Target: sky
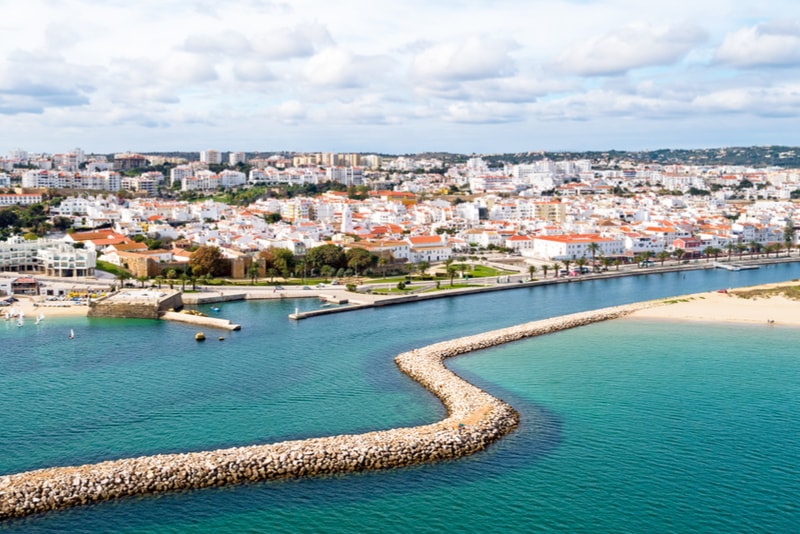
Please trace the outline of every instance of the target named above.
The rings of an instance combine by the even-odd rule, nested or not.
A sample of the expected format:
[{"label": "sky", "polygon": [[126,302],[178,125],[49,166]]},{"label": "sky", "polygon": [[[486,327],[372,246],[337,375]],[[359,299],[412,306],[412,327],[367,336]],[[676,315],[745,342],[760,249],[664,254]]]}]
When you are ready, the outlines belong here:
[{"label": "sky", "polygon": [[290,0],[24,0],[0,0],[0,155],[12,149],[52,153],[81,148],[87,153],[182,151],[323,151],[403,154],[436,151],[483,154],[504,152],[682,148],[800,144],[800,4],[795,0],[673,0],[667,3],[638,0]]}]

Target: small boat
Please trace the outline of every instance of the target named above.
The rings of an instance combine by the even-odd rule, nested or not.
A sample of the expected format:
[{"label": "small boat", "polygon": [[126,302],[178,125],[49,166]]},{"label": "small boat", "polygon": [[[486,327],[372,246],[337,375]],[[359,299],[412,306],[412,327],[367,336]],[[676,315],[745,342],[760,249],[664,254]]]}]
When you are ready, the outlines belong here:
[{"label": "small boat", "polygon": [[40,313],[37,317],[34,323],[38,325],[45,317],[46,316],[42,313]]},{"label": "small boat", "polygon": [[68,339],[74,339],[74,330],[72,329],[70,329],[70,333],[69,334]]},{"label": "small boat", "polygon": [[205,341],[206,338],[204,333],[202,332],[197,332],[195,336],[195,340],[198,341]]},{"label": "small boat", "polygon": [[20,327],[24,325],[24,320],[22,316],[19,316],[17,320],[17,326]]},{"label": "small boat", "polygon": [[211,308],[210,308],[212,312],[220,312],[220,308],[216,306],[211,306]]}]

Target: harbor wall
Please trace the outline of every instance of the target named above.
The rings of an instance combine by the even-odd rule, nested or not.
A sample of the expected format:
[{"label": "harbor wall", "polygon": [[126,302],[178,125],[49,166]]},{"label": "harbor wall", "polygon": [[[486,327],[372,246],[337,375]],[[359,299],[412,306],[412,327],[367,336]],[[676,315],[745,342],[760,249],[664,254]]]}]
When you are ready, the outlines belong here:
[{"label": "harbor wall", "polygon": [[326,475],[366,470],[395,468],[465,456],[482,450],[515,428],[519,422],[519,415],[512,407],[462,379],[446,368],[443,362],[449,357],[513,341],[619,317],[651,304],[644,303],[581,313],[512,327],[435,344],[400,354],[394,359],[400,370],[429,390],[441,400],[447,409],[448,417],[436,423],[410,428],[400,428],[353,435],[342,435],[202,452],[139,457],[73,467],[55,467],[0,477],[0,519],[16,517],[130,496],[276,479]]},{"label": "harbor wall", "polygon": [[158,319],[161,313],[171,309],[179,309],[183,307],[183,301],[180,292],[167,290],[162,297],[137,298],[137,292],[131,292],[129,297],[126,292],[116,293],[90,303],[88,317]]}]

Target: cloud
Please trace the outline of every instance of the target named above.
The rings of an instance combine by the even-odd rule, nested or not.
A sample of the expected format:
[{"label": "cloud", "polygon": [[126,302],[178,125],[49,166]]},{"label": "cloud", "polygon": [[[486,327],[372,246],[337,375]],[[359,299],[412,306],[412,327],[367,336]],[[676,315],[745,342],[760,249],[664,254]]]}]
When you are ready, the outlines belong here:
[{"label": "cloud", "polygon": [[185,40],[183,47],[184,51],[201,54],[211,54],[238,55],[246,53],[250,51],[250,43],[240,32],[229,30],[215,34],[197,34],[189,35]]},{"label": "cloud", "polygon": [[513,41],[506,39],[487,38],[472,36],[460,42],[443,43],[431,46],[420,52],[411,61],[411,76],[416,80],[429,83],[446,82],[453,82],[504,77],[513,74],[516,70],[514,62],[509,54],[517,47]]},{"label": "cloud", "polygon": [[741,29],[727,35],[714,56],[714,60],[719,63],[741,68],[797,66],[800,62],[800,21],[795,21],[759,25]]},{"label": "cloud", "polygon": [[295,124],[305,119],[307,115],[307,110],[305,105],[301,102],[297,100],[290,100],[282,103],[275,109],[275,113],[281,121],[287,124]]},{"label": "cloud", "polygon": [[392,64],[386,57],[357,55],[342,48],[327,48],[309,59],[304,69],[305,79],[312,84],[318,86],[325,86],[335,88],[352,88],[364,86],[381,77]]},{"label": "cloud", "polygon": [[216,80],[218,77],[217,73],[211,60],[203,56],[199,56],[186,53],[176,52],[169,55],[161,61],[157,68],[157,73],[161,80],[179,84],[194,84]]},{"label": "cloud", "polygon": [[78,90],[66,88],[30,88],[26,91],[17,89],[13,90],[0,89],[0,114],[8,114],[29,113],[40,114],[44,112],[46,108],[58,108],[83,106],[90,104],[90,99],[84,94]]},{"label": "cloud", "polygon": [[261,34],[253,39],[253,48],[263,59],[282,60],[294,58],[309,57],[324,48],[332,46],[334,42],[326,28],[319,24],[311,23],[291,28],[281,28]]},{"label": "cloud", "polygon": [[259,82],[274,81],[276,77],[266,64],[260,61],[250,61],[241,61],[236,63],[233,68],[234,75],[238,81],[247,82]]},{"label": "cloud", "polygon": [[743,113],[766,117],[786,117],[795,118],[800,111],[800,84],[795,83],[774,87],[754,87],[734,88],[717,91],[699,96],[694,100],[693,105],[706,112],[719,113]]},{"label": "cloud", "polygon": [[557,71],[584,76],[603,76],[623,74],[632,69],[676,63],[684,57],[696,46],[707,40],[707,34],[701,29],[695,26],[684,24],[673,27],[656,27],[646,24],[634,24],[605,35],[599,38],[579,43],[566,50],[556,58],[552,65]]},{"label": "cloud", "polygon": [[506,103],[492,102],[460,102],[449,105],[446,109],[443,119],[449,122],[476,124],[485,124],[517,122],[526,119],[526,114],[524,108],[520,106]]}]

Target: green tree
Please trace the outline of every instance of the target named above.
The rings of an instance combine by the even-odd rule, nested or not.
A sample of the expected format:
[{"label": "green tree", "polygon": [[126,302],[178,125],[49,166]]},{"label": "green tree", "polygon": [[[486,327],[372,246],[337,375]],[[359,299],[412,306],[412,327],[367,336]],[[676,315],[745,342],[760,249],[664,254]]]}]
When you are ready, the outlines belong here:
[{"label": "green tree", "polygon": [[787,252],[787,256],[790,255],[791,249],[794,243],[795,230],[793,220],[790,218],[788,218],[783,232],[784,242],[786,246]]},{"label": "green tree", "polygon": [[591,261],[593,269],[596,270],[596,263],[595,261],[596,255],[600,250],[600,245],[595,242],[591,242],[586,246],[591,253]]},{"label": "green tree", "polygon": [[307,255],[307,260],[312,267],[319,269],[326,265],[331,267],[336,270],[347,266],[347,260],[344,252],[341,247],[331,244],[325,244],[309,249]]},{"label": "green tree", "polygon": [[172,269],[168,269],[165,274],[169,284],[171,290],[174,288],[174,281],[177,277],[177,272],[173,267]]},{"label": "green tree", "polygon": [[686,253],[687,252],[683,249],[679,248],[675,248],[673,251],[673,254],[677,261],[680,262]]},{"label": "green tree", "polygon": [[537,271],[537,269],[536,265],[529,265],[528,270],[529,276],[529,280],[533,281],[534,276]]},{"label": "green tree", "polygon": [[709,245],[703,249],[703,254],[706,256],[707,262],[710,261],[711,256],[714,254],[714,247]]},{"label": "green tree", "polygon": [[282,247],[273,248],[274,262],[274,266],[285,280],[289,278],[295,269],[295,259],[294,255],[290,249]]},{"label": "green tree", "polygon": [[665,260],[670,256],[668,252],[665,250],[661,250],[663,251],[658,252],[656,256],[657,258],[660,262],[662,267],[663,267]]},{"label": "green tree", "polygon": [[257,262],[253,261],[248,268],[248,276],[250,277],[252,286],[253,285],[255,285],[256,278],[258,277],[258,267]]},{"label": "green tree", "polygon": [[430,264],[427,260],[423,260],[417,263],[417,268],[422,276],[424,277],[426,275],[426,271],[430,268]]},{"label": "green tree", "polygon": [[543,275],[546,280],[548,271],[550,268],[550,266],[548,264],[542,265]]},{"label": "green tree", "polygon": [[583,271],[589,261],[586,258],[582,257],[577,259],[576,258],[575,262],[577,269],[578,274],[583,274]]},{"label": "green tree", "polygon": [[191,254],[188,264],[194,273],[198,275],[210,274],[218,276],[223,274],[224,263],[222,251],[219,247],[207,245],[202,245]]},{"label": "green tree", "polygon": [[367,250],[359,247],[354,247],[349,249],[345,252],[345,256],[347,267],[352,268],[356,276],[362,271],[375,264],[377,258]]},{"label": "green tree", "polygon": [[453,287],[454,285],[454,278],[457,271],[457,267],[453,264],[449,264],[446,268],[447,275],[449,276],[450,282],[450,286]]}]

